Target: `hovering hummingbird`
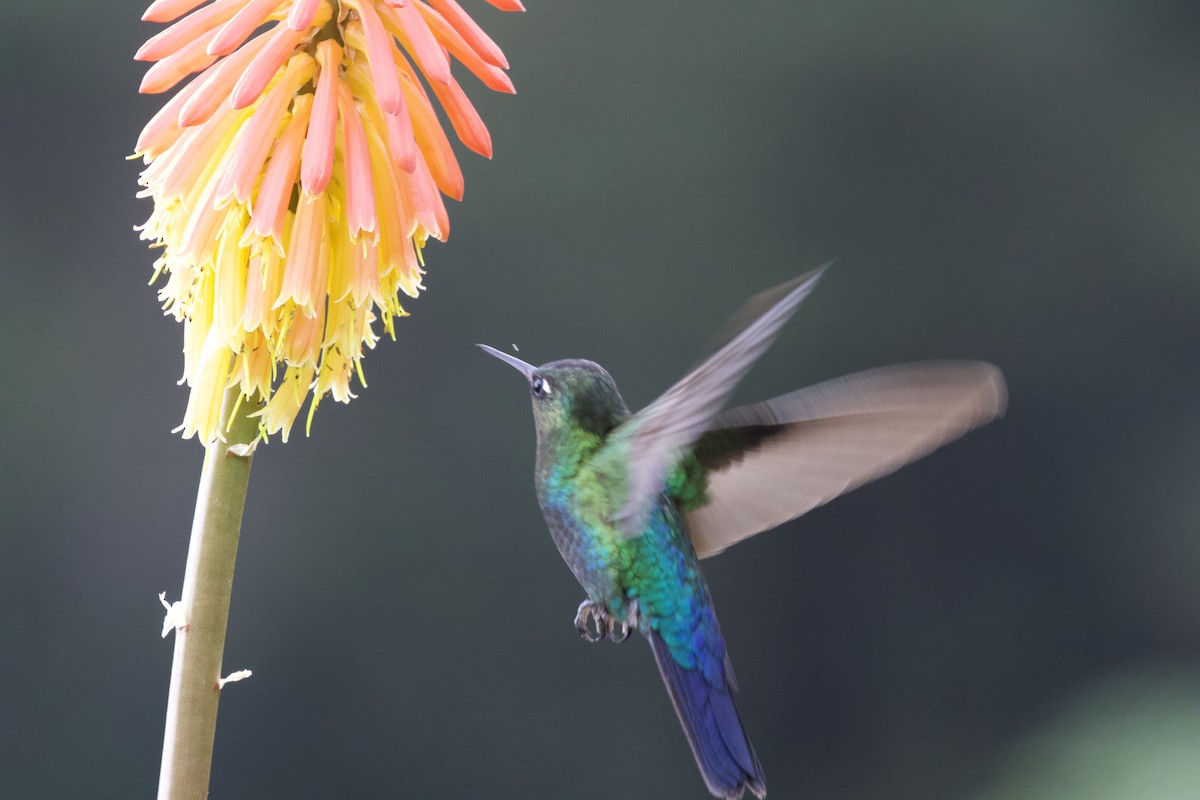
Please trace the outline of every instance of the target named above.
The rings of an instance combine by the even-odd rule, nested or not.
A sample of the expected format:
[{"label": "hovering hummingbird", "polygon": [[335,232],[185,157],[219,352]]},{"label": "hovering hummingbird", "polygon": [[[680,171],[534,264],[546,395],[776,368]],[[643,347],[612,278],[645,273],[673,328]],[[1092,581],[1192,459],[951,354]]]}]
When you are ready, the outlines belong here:
[{"label": "hovering hummingbird", "polygon": [[718,798],[739,798],[746,788],[760,799],[766,794],[764,774],[733,702],[736,681],[699,561],[757,533],[775,527],[926,454],[1003,413],[1007,394],[1000,370],[983,362],[930,362],[888,367],[835,379],[761,403],[720,412],[739,381],[767,348],[825,271],[823,267],[750,299],[732,318],[712,355],[643,410],[631,415],[610,373],[591,360],[558,360],[537,367],[483,344],[478,346],[518,370],[529,383],[537,435],[535,485],[537,498],[557,548],[586,592],[574,622],[584,639],[623,641],[633,629],[647,638],[708,790]]}]

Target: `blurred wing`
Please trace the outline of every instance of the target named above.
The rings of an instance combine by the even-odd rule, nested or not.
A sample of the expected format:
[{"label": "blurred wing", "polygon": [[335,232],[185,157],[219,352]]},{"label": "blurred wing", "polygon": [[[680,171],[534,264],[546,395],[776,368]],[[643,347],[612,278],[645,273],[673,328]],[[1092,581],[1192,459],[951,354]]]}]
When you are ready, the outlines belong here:
[{"label": "blurred wing", "polygon": [[742,377],[777,337],[781,328],[816,284],[826,267],[821,267],[794,280],[751,298],[733,317],[740,322],[726,344],[652,403],[611,432],[604,446],[592,460],[596,473],[625,501],[613,520],[620,524],[627,538],[640,535],[650,510],[662,492],[667,474],[710,425]]},{"label": "blurred wing", "polygon": [[703,559],[743,539],[791,520],[865,483],[888,474],[1004,413],[1007,387],[998,368],[982,362],[927,362],[872,370],[825,382],[766,402],[727,411],[713,420],[713,429],[699,440],[694,452],[707,472],[707,504],[686,513],[687,525],[696,550]]}]

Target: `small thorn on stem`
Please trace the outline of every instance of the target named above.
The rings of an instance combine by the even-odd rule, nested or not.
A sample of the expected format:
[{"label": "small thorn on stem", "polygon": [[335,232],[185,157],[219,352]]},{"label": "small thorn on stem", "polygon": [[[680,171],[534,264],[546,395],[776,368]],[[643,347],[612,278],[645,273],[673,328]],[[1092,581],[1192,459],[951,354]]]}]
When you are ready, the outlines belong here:
[{"label": "small thorn on stem", "polygon": [[253,455],[259,440],[256,439],[248,443],[231,445],[226,451],[226,457],[248,458]]},{"label": "small thorn on stem", "polygon": [[187,621],[184,617],[182,601],[178,601],[169,604],[165,599],[166,591],[159,593],[160,602],[166,610],[163,623],[162,634],[162,638],[165,638],[171,630],[182,630],[186,631],[188,627]]},{"label": "small thorn on stem", "polygon": [[232,683],[244,680],[252,676],[252,670],[244,669],[232,673],[228,676],[217,681],[216,687],[219,692],[227,683]]}]

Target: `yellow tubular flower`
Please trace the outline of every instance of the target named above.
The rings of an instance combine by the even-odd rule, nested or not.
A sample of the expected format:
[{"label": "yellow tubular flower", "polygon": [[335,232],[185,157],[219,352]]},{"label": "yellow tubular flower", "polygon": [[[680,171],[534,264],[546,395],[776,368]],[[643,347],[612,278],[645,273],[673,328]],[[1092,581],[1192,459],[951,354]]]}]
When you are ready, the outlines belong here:
[{"label": "yellow tubular flower", "polygon": [[[194,75],[144,128],[135,151],[147,163],[139,181],[155,206],[141,236],[162,249],[154,277],[166,276],[158,294],[166,312],[184,323],[184,380],[191,391],[180,432],[209,443],[221,437],[218,419],[222,397],[229,386],[267,399],[259,415],[263,437],[280,431],[284,441],[310,392],[308,423],[325,393],[349,403],[353,375],[363,384],[361,358],[378,340],[376,321],[394,339],[394,318],[405,316],[398,293],[414,298],[422,288],[423,248],[429,237],[445,241],[450,225],[442,195],[461,200],[464,180],[427,88],[465,147],[490,159],[492,147],[488,131],[450,71],[452,57],[494,91],[513,93],[503,52],[453,0],[155,0],[142,19],[173,24],[146,42],[135,58],[154,63],[143,80],[141,92],[164,93]],[[519,0],[487,0],[501,10],[523,11]]]}]

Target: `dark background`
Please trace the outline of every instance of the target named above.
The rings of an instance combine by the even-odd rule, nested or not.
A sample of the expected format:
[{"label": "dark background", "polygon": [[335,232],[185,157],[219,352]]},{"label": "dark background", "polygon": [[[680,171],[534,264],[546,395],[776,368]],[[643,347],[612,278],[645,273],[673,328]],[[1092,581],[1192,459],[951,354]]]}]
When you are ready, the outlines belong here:
[{"label": "dark background", "polygon": [[[507,16],[475,0],[463,3],[509,54],[519,95],[503,98],[464,78],[497,143],[492,163],[463,152],[467,198],[451,207],[452,239],[429,249],[428,292],[364,364],[370,385],[350,407],[323,403],[311,437],[271,443],[255,458],[225,657],[226,669],[253,668],[254,678],[224,691],[211,797],[698,798],[707,796],[644,644],[586,646],[570,625],[581,592],[555,552],[532,496],[533,427],[523,384],[472,346],[482,340],[536,362],[577,355],[605,363],[638,408],[680,376],[727,314],[749,295],[833,258],[836,265],[736,397],[753,401],[859,368],[932,357],[985,358],[1003,367],[1012,393],[1008,416],[918,464],[705,563],[742,686],[740,706],[776,798],[1148,800],[1200,797],[1200,268],[1200,5],[1181,1],[940,3],[873,0],[731,3],[528,0],[529,13]],[[130,56],[157,27],[138,22],[144,2],[11,2],[6,3],[0,82],[0,798],[138,798],[155,792],[172,643],[160,639],[159,591],[178,598],[202,448],[170,434],[184,413],[180,327],[160,313],[149,279],[153,257],[132,230],[151,210],[134,196],[140,163],[123,160],[161,99],[136,95],[142,69]]]}]

